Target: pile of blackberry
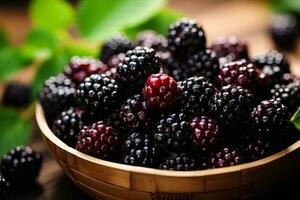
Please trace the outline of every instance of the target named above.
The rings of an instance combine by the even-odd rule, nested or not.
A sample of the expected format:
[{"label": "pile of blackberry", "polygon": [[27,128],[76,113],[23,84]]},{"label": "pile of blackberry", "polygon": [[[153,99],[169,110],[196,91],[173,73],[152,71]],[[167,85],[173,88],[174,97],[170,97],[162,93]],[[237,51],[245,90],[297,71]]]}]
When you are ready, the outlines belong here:
[{"label": "pile of blackberry", "polygon": [[170,25],[166,37],[151,31],[141,32],[133,42],[124,36],[115,37],[105,43],[101,51],[100,61],[95,58],[72,58],[64,73],[47,80],[39,95],[50,127],[56,136],[68,145],[82,152],[98,158],[131,165],[155,168],[166,170],[177,170],[184,171],[223,167],[235,165],[260,159],[275,153],[287,147],[298,138],[290,121],[291,116],[300,104],[300,81],[290,73],[288,60],[281,53],[273,51],[251,58],[248,53],[248,46],[246,42],[233,36],[223,37],[215,41],[211,47],[207,46],[204,28],[191,19],[181,19]]}]

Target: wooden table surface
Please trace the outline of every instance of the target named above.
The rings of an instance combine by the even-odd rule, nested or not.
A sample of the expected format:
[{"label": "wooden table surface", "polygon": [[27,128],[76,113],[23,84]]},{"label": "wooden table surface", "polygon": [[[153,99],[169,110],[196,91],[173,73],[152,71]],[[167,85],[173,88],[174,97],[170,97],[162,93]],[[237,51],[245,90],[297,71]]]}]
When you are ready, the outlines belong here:
[{"label": "wooden table surface", "polygon": [[[266,27],[269,21],[271,14],[266,5],[263,1],[248,1],[240,0],[232,1],[212,0],[208,1],[202,0],[174,0],[169,3],[170,7],[180,10],[186,13],[197,20],[203,25],[206,32],[209,44],[218,36],[234,34],[248,41],[251,55],[258,52],[264,52],[273,48],[273,46],[266,32]],[[37,185],[28,190],[26,193],[12,195],[12,200],[63,200],[67,199],[78,200],[86,200],[91,199],[82,192],[65,176],[59,166],[51,157],[48,152],[45,144],[41,140],[37,130],[31,141],[31,146],[42,153],[44,157],[43,167],[40,174]],[[9,33],[10,39],[15,43],[20,43],[30,28],[30,23],[27,17],[25,8],[8,8],[0,7],[0,26],[4,27]],[[284,183],[279,187],[259,195],[256,199],[267,199],[278,198],[287,199],[288,195],[292,199],[300,199],[299,183],[300,171],[293,179],[288,182]],[[292,70],[295,74],[300,75],[300,68],[298,57],[299,57],[299,47],[297,52],[287,54],[292,63]],[[14,31],[17,26],[19,31]]]}]

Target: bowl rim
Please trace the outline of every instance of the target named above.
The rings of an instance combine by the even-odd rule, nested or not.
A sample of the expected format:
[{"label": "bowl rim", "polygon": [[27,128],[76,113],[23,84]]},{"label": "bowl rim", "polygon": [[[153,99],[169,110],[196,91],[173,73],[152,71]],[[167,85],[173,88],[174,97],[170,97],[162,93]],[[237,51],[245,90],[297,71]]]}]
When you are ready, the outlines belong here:
[{"label": "bowl rim", "polygon": [[236,173],[265,165],[274,162],[292,152],[300,147],[300,140],[296,141],[296,142],[285,149],[277,153],[262,159],[238,165],[227,167],[212,169],[199,170],[191,171],[172,171],[142,167],[138,166],[134,166],[108,161],[93,157],[83,153],[73,148],[68,146],[59,139],[54,134],[50,129],[46,121],[43,109],[39,102],[38,104],[37,102],[36,107],[35,115],[38,126],[45,137],[60,148],[65,151],[79,158],[95,164],[100,165],[107,167],[112,168],[129,172],[141,173],[151,175],[165,176],[172,177],[202,177],[213,176],[221,174]]}]

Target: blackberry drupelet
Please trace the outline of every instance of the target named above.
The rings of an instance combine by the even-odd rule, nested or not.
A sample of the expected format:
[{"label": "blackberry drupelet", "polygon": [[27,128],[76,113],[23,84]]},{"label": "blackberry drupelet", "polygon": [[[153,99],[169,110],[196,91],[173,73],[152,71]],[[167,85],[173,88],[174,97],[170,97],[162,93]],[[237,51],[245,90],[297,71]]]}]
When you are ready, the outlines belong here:
[{"label": "blackberry drupelet", "polygon": [[189,19],[183,18],[170,25],[167,38],[168,40],[168,49],[174,54],[180,57],[186,57],[197,52],[206,48],[206,39],[204,31],[201,26],[197,25],[196,21]]},{"label": "blackberry drupelet", "polygon": [[23,187],[27,184],[29,183],[33,183],[38,176],[42,163],[42,159],[41,155],[33,150],[29,147],[28,147],[19,146],[14,149],[13,149],[2,157],[1,164],[1,170],[4,177],[11,183],[13,187]]},{"label": "blackberry drupelet", "polygon": [[218,120],[220,124],[228,129],[235,128],[240,126],[248,120],[250,115],[250,110],[253,104],[253,96],[248,90],[243,88],[240,86],[234,86],[228,85],[222,87],[213,97],[210,102],[210,110],[214,116]]},{"label": "blackberry drupelet", "polygon": [[99,75],[97,74],[93,74],[86,78],[79,86],[77,90],[77,97],[80,105],[92,113],[99,113],[106,114],[115,108],[120,98],[120,90],[118,85],[114,80],[103,74]]},{"label": "blackberry drupelet", "polygon": [[143,90],[143,95],[149,106],[149,107],[162,111],[173,106],[175,104],[176,100],[176,96],[178,92],[178,88],[177,83],[173,78],[165,74],[152,74],[147,78],[146,85]]},{"label": "blackberry drupelet", "polygon": [[128,38],[126,36],[122,35],[117,35],[113,37],[105,42],[102,47],[101,50],[100,60],[104,63],[107,63],[112,56],[121,53],[125,53],[129,50],[132,49],[132,45]]},{"label": "blackberry drupelet", "polygon": [[138,94],[126,100],[124,104],[121,107],[120,113],[121,125],[123,127],[126,129],[144,128],[149,127],[150,123],[151,125],[151,120],[149,114],[149,108],[145,100],[144,100],[142,95]]},{"label": "blackberry drupelet", "polygon": [[216,90],[214,87],[206,78],[202,77],[193,77],[186,79],[181,85],[181,92],[179,98],[179,100],[180,106],[183,112],[191,114],[200,114],[207,113],[209,109],[208,105],[209,101],[213,96]]},{"label": "blackberry drupelet", "polygon": [[148,76],[154,73],[158,73],[160,70],[161,61],[152,48],[138,46],[132,50],[130,50],[127,52],[125,57],[122,63],[120,63],[117,67],[116,80],[122,84],[133,88],[142,87],[146,80]]},{"label": "blackberry drupelet", "polygon": [[84,79],[92,74],[100,74],[104,73],[109,70],[108,67],[99,60],[93,58],[87,57],[83,57],[76,56],[72,57],[69,63],[66,67],[64,71],[64,74],[76,83],[80,84]]},{"label": "blackberry drupelet", "polygon": [[9,200],[9,190],[10,186],[8,181],[1,176],[0,177],[0,200]]},{"label": "blackberry drupelet", "polygon": [[188,171],[197,170],[198,168],[198,167],[194,158],[185,153],[171,153],[165,161],[160,164],[159,168],[165,170],[184,171]]},{"label": "blackberry drupelet", "polygon": [[158,156],[159,158],[159,153],[156,147],[154,146],[153,141],[150,135],[146,134],[136,131],[132,131],[128,136],[124,143],[124,147],[123,162],[126,164],[138,166],[149,167],[157,167],[159,163],[158,164],[159,161]]},{"label": "blackberry drupelet", "polygon": [[219,127],[216,121],[211,118],[207,116],[202,116],[198,117],[195,117],[191,120],[190,125],[192,131],[192,135],[191,136],[193,148],[202,155],[206,155],[214,151],[216,147],[220,144],[221,137],[221,133],[219,129]]},{"label": "blackberry drupelet", "polygon": [[31,102],[32,90],[31,86],[26,84],[18,83],[10,83],[6,85],[3,96],[3,105],[10,106],[18,107],[22,107],[27,105]]},{"label": "blackberry drupelet", "polygon": [[110,160],[114,158],[119,146],[119,139],[117,131],[111,126],[102,121],[99,121],[89,126],[85,126],[81,129],[79,133],[77,142],[76,147],[77,150],[89,155],[99,158],[103,159]]},{"label": "blackberry drupelet", "polygon": [[215,168],[226,167],[240,164],[244,163],[246,161],[244,157],[240,152],[240,151],[234,148],[230,147],[227,147],[223,148],[219,151],[217,153],[213,154],[210,160],[210,166],[211,168]]},{"label": "blackberry drupelet", "polygon": [[[107,65],[110,70],[113,70],[114,68],[114,73],[116,73],[116,68],[119,64],[123,62],[124,59],[126,54],[124,53],[120,53],[115,55],[114,55],[108,60]],[[107,71],[106,73],[108,73]]]},{"label": "blackberry drupelet", "polygon": [[135,43],[136,46],[143,46],[147,47],[152,48],[156,51],[165,51],[167,46],[167,39],[162,35],[156,33],[156,32],[149,30],[145,30],[147,31],[140,32],[137,37]]},{"label": "blackberry drupelet", "polygon": [[267,100],[263,101],[253,109],[251,113],[252,127],[253,131],[262,137],[269,139],[278,138],[285,134],[287,131],[290,125],[290,114],[286,106],[283,105],[280,101],[271,99],[272,100]]},{"label": "blackberry drupelet", "polygon": [[47,80],[45,82],[43,87],[40,91],[39,94],[39,99],[44,109],[44,111],[48,119],[52,119],[56,117],[65,107],[68,107],[76,105],[76,101],[75,97],[76,93],[75,85],[70,79],[66,78],[63,74],[59,74],[59,75],[51,77]]},{"label": "blackberry drupelet", "polygon": [[67,109],[60,113],[60,114],[54,121],[52,126],[52,130],[54,134],[70,147],[75,147],[76,142],[77,140],[77,136],[82,125],[81,117],[77,110],[76,109],[71,107],[72,108]]},{"label": "blackberry drupelet", "polygon": [[284,84],[286,85],[293,82],[299,81],[299,79],[294,75],[290,73],[284,73],[281,77],[280,81],[279,82],[280,84]]},{"label": "blackberry drupelet", "polygon": [[161,119],[158,122],[156,126],[153,131],[155,145],[161,149],[162,150],[168,152],[175,151],[179,151],[183,149],[187,146],[190,141],[191,133],[191,129],[190,129],[187,115],[183,113],[173,113],[169,114],[163,114]]}]

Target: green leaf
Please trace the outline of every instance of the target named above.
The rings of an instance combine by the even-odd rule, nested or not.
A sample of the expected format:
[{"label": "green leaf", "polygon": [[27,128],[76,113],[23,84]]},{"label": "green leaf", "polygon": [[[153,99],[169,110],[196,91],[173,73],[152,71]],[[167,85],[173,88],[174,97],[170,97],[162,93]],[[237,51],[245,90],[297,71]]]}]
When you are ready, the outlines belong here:
[{"label": "green leaf", "polygon": [[118,0],[114,1],[108,0],[83,0],[79,6],[77,21],[78,28],[81,34],[85,37],[92,40],[99,41],[106,39],[112,36],[118,32],[128,27],[132,27],[142,23],[147,20],[162,8],[165,4],[165,0]]},{"label": "green leaf", "polygon": [[80,43],[75,43],[73,44],[68,44],[66,47],[66,53],[68,57],[71,57],[75,55],[80,56],[98,57],[99,53],[99,49],[101,49],[97,46],[98,47],[92,47],[88,45]]},{"label": "green leaf", "polygon": [[19,51],[19,50],[13,47],[7,46],[9,47],[0,48],[0,80],[6,80],[10,79],[13,75],[13,74],[19,70],[24,67]]},{"label": "green leaf", "polygon": [[0,48],[10,45],[9,44],[7,37],[7,36],[4,30],[0,29]]},{"label": "green leaf", "polygon": [[294,114],[291,119],[291,121],[298,130],[300,130],[300,106],[298,109]]},{"label": "green leaf", "polygon": [[29,140],[30,132],[30,123],[24,119],[20,118],[19,113],[15,110],[11,108],[0,108],[0,125],[1,129],[0,136],[0,154],[1,156],[6,153],[11,149],[19,145],[27,145],[27,144]]},{"label": "green leaf", "polygon": [[270,3],[271,3],[271,7],[274,11],[279,12],[293,12],[300,13],[300,5],[299,0],[271,0]]},{"label": "green leaf", "polygon": [[74,16],[75,17],[73,8],[67,1],[63,0],[33,0],[30,6],[30,16],[34,26],[43,28],[56,31],[57,30],[64,29],[68,27],[74,20]]}]

